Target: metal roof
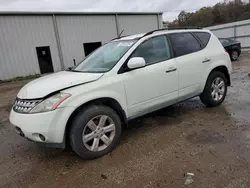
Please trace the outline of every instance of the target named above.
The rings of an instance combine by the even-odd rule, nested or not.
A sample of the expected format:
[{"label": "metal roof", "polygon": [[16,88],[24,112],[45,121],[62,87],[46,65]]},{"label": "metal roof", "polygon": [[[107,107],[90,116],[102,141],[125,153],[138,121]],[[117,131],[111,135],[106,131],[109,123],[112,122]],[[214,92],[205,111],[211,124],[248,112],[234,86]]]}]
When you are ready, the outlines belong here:
[{"label": "metal roof", "polygon": [[47,11],[43,12],[23,11],[0,11],[0,15],[161,15],[164,13],[162,12],[45,12]]}]

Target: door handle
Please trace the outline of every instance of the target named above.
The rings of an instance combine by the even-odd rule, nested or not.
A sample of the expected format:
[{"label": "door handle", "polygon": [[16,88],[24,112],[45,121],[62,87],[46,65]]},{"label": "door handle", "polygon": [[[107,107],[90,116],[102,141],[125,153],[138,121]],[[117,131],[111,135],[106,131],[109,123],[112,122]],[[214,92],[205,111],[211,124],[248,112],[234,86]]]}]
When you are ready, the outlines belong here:
[{"label": "door handle", "polygon": [[202,62],[202,63],[206,63],[211,61],[211,59],[209,58],[205,58]]},{"label": "door handle", "polygon": [[177,70],[177,68],[171,67],[165,72],[168,73],[173,72]]}]

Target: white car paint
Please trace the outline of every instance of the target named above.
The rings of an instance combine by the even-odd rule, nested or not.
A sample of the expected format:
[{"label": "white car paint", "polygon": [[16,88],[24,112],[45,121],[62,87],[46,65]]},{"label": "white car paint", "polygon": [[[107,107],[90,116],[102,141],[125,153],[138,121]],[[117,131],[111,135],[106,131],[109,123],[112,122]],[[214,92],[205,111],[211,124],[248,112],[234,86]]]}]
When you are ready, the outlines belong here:
[{"label": "white car paint", "polygon": [[66,125],[68,118],[70,115],[75,109],[74,107],[69,107],[65,108],[59,108],[53,111],[48,112],[44,113],[30,114],[24,114],[16,113],[12,108],[10,115],[10,120],[12,124],[17,126],[20,127],[25,135],[25,137],[33,141],[38,142],[43,142],[39,139],[38,134],[43,134],[46,138],[46,143],[62,143],[64,138],[64,133]]},{"label": "white car paint", "polygon": [[178,75],[177,71],[169,72],[171,73],[166,73],[166,71],[170,71],[176,68],[176,63],[175,59],[169,59],[171,60],[164,61],[160,63],[152,64],[154,65],[144,67],[144,68],[131,71],[121,74],[125,88],[127,99],[127,109],[129,117],[137,116],[144,113],[142,112],[148,111],[155,106],[157,106],[166,101],[171,102],[176,102],[178,98]]},{"label": "white car paint", "polygon": [[102,73],[94,73],[96,74],[90,73],[83,73],[64,71],[48,75],[42,77],[32,81],[24,86],[19,92],[17,96],[18,98],[25,99],[35,99],[44,97],[49,94],[56,91],[69,87],[97,80],[98,79],[104,74]]},{"label": "white car paint", "polygon": [[[43,142],[37,137],[37,133],[41,133],[47,138],[45,143],[63,143],[67,123],[70,116],[77,108],[90,101],[101,98],[111,98],[117,101],[120,105],[125,114],[127,119],[131,119],[155,110],[201,94],[203,90],[208,76],[213,69],[219,66],[226,66],[229,73],[233,72],[230,59],[218,40],[210,31],[205,31],[211,33],[211,38],[209,43],[206,48],[200,51],[180,57],[171,59],[158,63],[120,74],[118,72],[124,63],[135,49],[143,42],[151,37],[170,33],[181,32],[188,32],[193,31],[198,32],[201,30],[174,30],[170,31],[164,31],[156,32],[140,39],[136,42],[110,71],[106,73],[82,73],[65,71],[46,76],[33,81],[24,86],[18,94],[18,98],[25,99],[37,99],[59,90],[62,92],[71,94],[71,96],[60,104],[56,110],[48,112],[33,114],[21,114],[11,110],[10,120],[13,125],[20,127],[28,138],[37,142]],[[116,39],[118,40],[133,39],[144,34],[130,36],[123,39]],[[201,63],[208,58],[212,60],[207,63]],[[174,68],[177,70],[171,72]]]}]

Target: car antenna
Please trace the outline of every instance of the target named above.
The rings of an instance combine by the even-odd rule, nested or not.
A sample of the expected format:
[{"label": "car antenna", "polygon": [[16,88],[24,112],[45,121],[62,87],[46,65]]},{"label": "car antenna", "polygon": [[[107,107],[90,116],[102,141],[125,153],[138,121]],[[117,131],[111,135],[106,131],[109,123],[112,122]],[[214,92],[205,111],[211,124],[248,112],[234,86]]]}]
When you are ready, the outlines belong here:
[{"label": "car antenna", "polygon": [[112,41],[118,39],[120,39],[122,34],[124,31],[123,29],[118,36],[118,37],[115,38],[110,41]]},{"label": "car antenna", "polygon": [[119,39],[124,31],[123,29],[118,36]]}]

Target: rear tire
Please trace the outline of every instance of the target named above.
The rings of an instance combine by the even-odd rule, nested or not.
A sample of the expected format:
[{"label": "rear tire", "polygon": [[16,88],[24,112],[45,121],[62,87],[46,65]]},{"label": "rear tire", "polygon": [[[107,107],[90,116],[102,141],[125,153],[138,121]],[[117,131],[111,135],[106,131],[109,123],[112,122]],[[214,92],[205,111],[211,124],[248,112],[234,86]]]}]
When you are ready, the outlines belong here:
[{"label": "rear tire", "polygon": [[112,109],[106,106],[99,106],[91,105],[78,112],[73,121],[70,133],[71,148],[82,158],[85,159],[94,159],[105,155],[110,152],[118,145],[120,138],[122,128],[120,119],[116,112]]},{"label": "rear tire", "polygon": [[214,72],[211,72],[208,78],[203,92],[200,96],[200,98],[203,104],[204,104],[208,107],[215,107],[221,104],[224,100],[226,96],[227,92],[227,80],[225,76],[222,72],[216,71],[212,71]]},{"label": "rear tire", "polygon": [[231,51],[230,56],[230,57],[232,61],[236,61],[238,59],[239,55],[238,51],[235,50]]}]

